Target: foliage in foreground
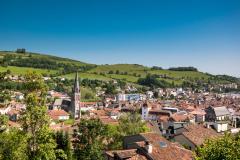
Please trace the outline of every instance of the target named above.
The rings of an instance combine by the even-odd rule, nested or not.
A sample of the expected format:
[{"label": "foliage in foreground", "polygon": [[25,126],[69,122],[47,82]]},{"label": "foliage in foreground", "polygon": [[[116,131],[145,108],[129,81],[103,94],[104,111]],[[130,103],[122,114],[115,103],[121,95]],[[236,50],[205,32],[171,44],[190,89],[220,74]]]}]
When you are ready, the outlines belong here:
[{"label": "foliage in foreground", "polygon": [[197,149],[196,154],[196,159],[199,160],[235,160],[240,159],[240,134],[234,135],[229,134],[231,133],[226,133],[223,137],[215,139],[207,140],[205,144],[201,147]]},{"label": "foliage in foreground", "polygon": [[[25,80],[24,86],[26,98],[25,100],[26,106],[26,110],[22,112],[20,118],[21,130],[15,129],[6,130],[0,134],[0,160],[17,160],[29,160],[27,159],[35,160],[46,159],[50,160],[54,160],[61,156],[60,160],[64,158],[61,157],[66,157],[64,150],[56,149],[57,145],[56,141],[53,136],[53,132],[49,129],[49,118],[47,114],[47,108],[45,104],[46,100],[46,96],[47,86],[43,82],[41,77],[33,73],[30,73],[25,76]],[[7,122],[2,117],[1,124],[6,124]]]},{"label": "foliage in foreground", "polygon": [[74,144],[75,152],[74,150],[76,159],[94,160],[94,159],[98,160],[103,159],[102,152],[102,151],[104,148],[104,141],[106,140],[107,136],[107,126],[102,123],[99,119],[92,119],[88,120],[82,119],[79,125],[78,132],[75,133],[75,139],[76,139]]},{"label": "foliage in foreground", "polygon": [[124,114],[119,118],[119,124],[114,126],[115,125],[108,125],[108,132],[109,136],[108,149],[114,150],[117,149],[122,149],[122,141],[124,136],[134,135],[136,134],[143,133],[149,131],[149,130],[146,125],[146,123],[141,120],[141,116],[137,113],[132,113],[134,114],[128,113]]},{"label": "foliage in foreground", "polygon": [[126,114],[120,117],[119,121],[119,125],[106,125],[102,123],[99,119],[91,119],[87,120],[85,119],[81,120],[78,130],[75,133],[75,141],[74,145],[75,151],[74,149],[75,158],[78,159],[90,160],[95,159],[99,160],[103,159],[103,150],[122,149],[122,139],[124,136],[133,135],[148,131],[145,123],[141,121],[141,116],[136,113],[132,114]]}]

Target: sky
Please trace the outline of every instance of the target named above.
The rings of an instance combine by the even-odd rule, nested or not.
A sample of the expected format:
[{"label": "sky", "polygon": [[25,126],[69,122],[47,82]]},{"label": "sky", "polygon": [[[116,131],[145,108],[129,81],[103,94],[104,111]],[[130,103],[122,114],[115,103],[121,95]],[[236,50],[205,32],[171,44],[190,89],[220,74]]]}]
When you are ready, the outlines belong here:
[{"label": "sky", "polygon": [[29,51],[55,55],[79,60],[90,63],[99,64],[107,64],[126,63],[141,64],[147,66],[160,66],[164,68],[183,66],[192,66],[196,67],[201,71],[216,74],[226,74],[240,77],[240,0],[0,0],[0,50],[14,50],[17,48],[25,48]]}]

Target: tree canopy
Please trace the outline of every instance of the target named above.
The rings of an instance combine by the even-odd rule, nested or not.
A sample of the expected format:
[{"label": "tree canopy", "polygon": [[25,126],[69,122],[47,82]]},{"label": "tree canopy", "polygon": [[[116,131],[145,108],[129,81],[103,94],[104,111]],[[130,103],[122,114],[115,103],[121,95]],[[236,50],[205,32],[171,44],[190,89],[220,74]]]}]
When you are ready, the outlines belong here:
[{"label": "tree canopy", "polygon": [[239,132],[237,135],[231,135],[230,133],[226,133],[223,137],[220,138],[207,140],[203,146],[198,148],[196,152],[196,159],[199,160],[235,160],[240,159],[240,136]]},{"label": "tree canopy", "polygon": [[76,131],[75,136],[76,140],[74,144],[75,152],[75,158],[79,159],[90,160],[99,160],[103,159],[103,151],[107,137],[107,126],[102,123],[99,119],[93,119],[85,120],[87,119],[83,119],[79,122],[77,133]]}]

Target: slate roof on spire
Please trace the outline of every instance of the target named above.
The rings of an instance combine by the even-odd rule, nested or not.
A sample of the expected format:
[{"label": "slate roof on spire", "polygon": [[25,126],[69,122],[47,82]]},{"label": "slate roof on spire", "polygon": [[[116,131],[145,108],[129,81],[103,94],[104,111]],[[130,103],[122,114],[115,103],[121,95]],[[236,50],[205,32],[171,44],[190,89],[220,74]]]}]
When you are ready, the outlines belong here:
[{"label": "slate roof on spire", "polygon": [[75,80],[74,85],[73,92],[77,93],[75,92],[79,93],[80,90],[78,76],[78,72],[76,72]]}]

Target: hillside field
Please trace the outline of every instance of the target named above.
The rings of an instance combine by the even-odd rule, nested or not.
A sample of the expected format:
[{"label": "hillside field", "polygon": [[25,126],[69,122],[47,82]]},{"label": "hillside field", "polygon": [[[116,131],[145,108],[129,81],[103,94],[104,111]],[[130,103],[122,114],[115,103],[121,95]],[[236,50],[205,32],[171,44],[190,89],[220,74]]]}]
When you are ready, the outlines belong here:
[{"label": "hillside field", "polygon": [[[149,74],[153,74],[159,76],[158,80],[163,80],[167,82],[172,83],[179,85],[186,81],[190,82],[198,80],[205,82],[215,76],[197,71],[176,71],[164,69],[152,69],[152,68],[137,64],[119,64],[107,65],[109,64],[102,65],[98,65],[90,64],[75,60],[45,54],[33,53],[29,52],[25,53],[17,53],[10,51],[0,51],[0,61],[2,65],[0,67],[0,72],[10,70],[12,74],[20,75],[21,74],[25,74],[30,71],[33,71],[39,74],[43,74],[55,77],[63,77],[69,79],[74,79],[75,75],[75,70],[79,70],[79,77],[83,79],[87,79],[86,78],[94,80],[94,79],[103,81],[120,80],[124,81],[128,83],[136,84],[139,78],[143,78]],[[20,67],[17,62],[15,66],[11,66],[12,62],[14,64],[15,61],[23,61],[27,59],[30,61],[26,61],[35,67],[30,67],[26,64],[22,63]],[[40,63],[46,61],[51,63],[48,68]],[[224,80],[216,81],[219,83],[227,83],[230,81],[222,79]],[[32,62],[31,59],[35,61],[42,60],[38,64],[38,66],[34,66],[36,62]],[[8,57],[8,62],[10,65],[6,65],[5,62],[6,57]],[[48,65],[48,63],[45,64]]]}]

